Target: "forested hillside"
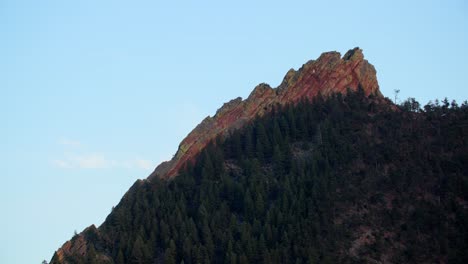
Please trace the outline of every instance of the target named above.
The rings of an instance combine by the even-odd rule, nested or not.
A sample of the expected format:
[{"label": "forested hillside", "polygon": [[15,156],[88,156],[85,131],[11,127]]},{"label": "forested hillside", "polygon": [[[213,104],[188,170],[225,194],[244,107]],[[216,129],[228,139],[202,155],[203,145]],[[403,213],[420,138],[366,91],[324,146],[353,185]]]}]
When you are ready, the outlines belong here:
[{"label": "forested hillside", "polygon": [[335,94],[327,98],[317,97],[311,102],[305,100],[295,105],[278,106],[274,110],[225,138],[219,137],[204,149],[193,164],[188,164],[177,177],[170,180],[153,179],[136,182],[99,228],[91,227],[64,245],[65,251],[55,253],[52,263],[319,263],[468,263],[468,122],[468,107],[466,103],[459,106],[446,100],[421,107],[415,100],[407,100],[400,106],[365,95],[362,90],[345,95]]}]

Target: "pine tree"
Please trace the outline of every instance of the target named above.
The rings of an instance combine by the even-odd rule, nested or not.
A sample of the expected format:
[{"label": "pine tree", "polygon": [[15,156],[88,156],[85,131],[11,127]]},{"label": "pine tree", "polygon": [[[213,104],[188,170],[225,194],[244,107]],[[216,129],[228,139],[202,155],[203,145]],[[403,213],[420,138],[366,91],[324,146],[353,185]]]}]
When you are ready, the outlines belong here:
[{"label": "pine tree", "polygon": [[121,248],[118,252],[116,259],[116,264],[125,264],[125,261]]},{"label": "pine tree", "polygon": [[164,254],[164,263],[171,264],[176,264],[177,256],[176,246],[174,240],[171,239],[170,242],[169,246],[166,250]]},{"label": "pine tree", "polygon": [[145,258],[143,251],[144,244],[140,236],[137,236],[137,239],[136,239],[132,249],[131,258],[132,262],[137,263],[144,263],[144,256]]}]

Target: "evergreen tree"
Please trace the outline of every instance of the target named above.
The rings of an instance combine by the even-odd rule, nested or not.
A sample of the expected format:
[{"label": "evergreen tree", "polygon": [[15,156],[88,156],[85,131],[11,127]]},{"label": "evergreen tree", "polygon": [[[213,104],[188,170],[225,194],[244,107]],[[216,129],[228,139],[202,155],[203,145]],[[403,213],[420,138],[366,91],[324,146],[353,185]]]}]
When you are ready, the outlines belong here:
[{"label": "evergreen tree", "polygon": [[[172,180],[156,179],[136,182],[97,231],[88,231],[83,234],[89,247],[85,255],[66,256],[67,263],[86,263],[101,262],[108,258],[114,263],[360,263],[370,262],[417,263],[445,262],[450,263],[468,263],[468,233],[466,229],[468,216],[463,205],[468,189],[467,171],[468,157],[467,128],[468,102],[460,106],[447,100],[428,104],[421,110],[417,102],[410,98],[397,108],[382,99],[367,98],[360,91],[343,96],[317,97],[313,102],[303,101],[296,105],[282,106],[236,131],[231,131],[231,137],[217,139],[209,145]],[[366,241],[357,248],[349,247],[364,236]],[[71,241],[82,239],[78,234]],[[51,263],[59,263],[55,256]]]}]

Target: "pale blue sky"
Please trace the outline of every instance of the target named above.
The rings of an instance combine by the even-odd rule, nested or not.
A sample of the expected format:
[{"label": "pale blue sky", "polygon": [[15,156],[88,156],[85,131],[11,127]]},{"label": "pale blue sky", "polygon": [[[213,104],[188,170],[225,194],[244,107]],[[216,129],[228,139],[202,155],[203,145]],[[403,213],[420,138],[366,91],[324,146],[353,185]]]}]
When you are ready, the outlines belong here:
[{"label": "pale blue sky", "polygon": [[394,89],[401,89],[400,98],[412,96],[425,104],[429,99],[448,97],[460,102],[468,98],[468,6],[465,1],[322,1],[228,1],[167,1],[41,1],[1,0],[0,5],[0,117],[3,122],[0,132],[1,147],[0,164],[4,171],[1,175],[0,205],[3,211],[0,221],[4,231],[0,238],[0,263],[39,263],[44,259],[50,260],[54,251],[73,235],[74,230],[80,231],[93,223],[99,225],[136,179],[145,178],[160,161],[170,158],[185,135],[207,115],[212,115],[222,103],[238,96],[246,97],[256,84],[265,82],[277,87],[288,69],[299,67],[308,60],[317,58],[321,52],[335,50],[343,53],[356,46],[361,46],[367,59],[377,68],[380,85],[383,94],[392,98]]}]

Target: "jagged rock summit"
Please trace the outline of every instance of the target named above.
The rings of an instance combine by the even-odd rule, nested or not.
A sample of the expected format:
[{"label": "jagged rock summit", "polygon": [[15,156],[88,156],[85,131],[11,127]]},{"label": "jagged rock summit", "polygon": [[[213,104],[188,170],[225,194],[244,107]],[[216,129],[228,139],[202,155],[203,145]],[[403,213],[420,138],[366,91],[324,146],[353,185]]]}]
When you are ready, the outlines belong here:
[{"label": "jagged rock summit", "polygon": [[303,99],[312,99],[318,95],[327,96],[333,93],[340,93],[345,94],[349,89],[354,91],[361,87],[366,95],[373,94],[382,98],[379,87],[374,66],[365,60],[361,49],[357,47],[350,50],[342,57],[340,53],[335,51],[322,53],[317,60],[312,60],[303,65],[299,70],[290,69],[285,76],[281,84],[276,89],[264,83],[257,85],[247,99],[243,100],[239,97],[224,104],[213,117],[208,116],[193,130],[186,137],[181,143],[176,153],[172,159],[159,165],[149,177],[149,179],[156,177],[171,178],[177,175],[179,171],[187,162],[192,161],[201,150],[212,140],[221,135],[227,135],[230,131],[240,128],[257,116],[261,116],[272,109],[276,105],[294,104]]}]

